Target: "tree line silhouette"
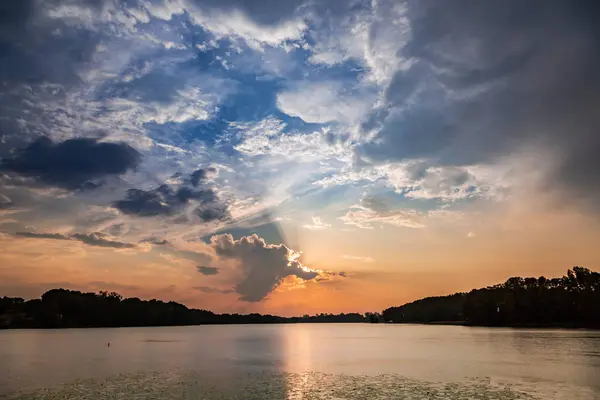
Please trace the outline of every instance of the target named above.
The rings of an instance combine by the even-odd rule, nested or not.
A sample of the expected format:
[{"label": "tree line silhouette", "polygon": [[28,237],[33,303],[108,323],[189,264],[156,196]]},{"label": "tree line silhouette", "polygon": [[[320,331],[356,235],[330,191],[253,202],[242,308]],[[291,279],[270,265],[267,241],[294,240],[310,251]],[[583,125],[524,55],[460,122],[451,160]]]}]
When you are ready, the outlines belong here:
[{"label": "tree line silhouette", "polygon": [[504,283],[480,289],[475,289],[467,293],[458,293],[446,296],[429,297],[399,306],[386,309],[382,313],[384,321],[400,323],[460,323],[468,325],[491,326],[512,326],[519,327],[534,326],[545,327],[600,328],[600,274],[583,267],[575,267],[567,271],[567,275],[560,278],[530,278],[511,277]]},{"label": "tree line silhouette", "polygon": [[237,314],[217,314],[207,310],[191,309],[174,301],[166,302],[158,300],[141,300],[137,298],[124,298],[116,292],[83,293],[78,291],[62,289],[53,289],[44,293],[41,298],[26,301],[21,298],[0,297],[0,328],[57,328],[163,326],[217,324],[250,324],[316,322],[366,322],[368,317],[358,313],[338,314],[320,314],[312,316],[293,317],[289,318],[255,313],[245,315]]},{"label": "tree line silhouette", "polygon": [[97,327],[171,326],[180,325],[292,323],[315,322],[368,322],[421,323],[446,323],[487,326],[540,326],[600,328],[600,274],[579,266],[567,271],[567,275],[560,278],[528,278],[512,277],[504,283],[468,292],[436,297],[429,297],[396,307],[390,307],[381,313],[320,314],[312,316],[284,317],[254,313],[250,314],[217,314],[207,310],[191,309],[179,303],[156,300],[141,300],[137,298],[125,298],[114,292],[85,293],[63,289],[53,289],[43,294],[40,299],[27,300],[7,297],[0,298],[0,328],[52,328]]}]

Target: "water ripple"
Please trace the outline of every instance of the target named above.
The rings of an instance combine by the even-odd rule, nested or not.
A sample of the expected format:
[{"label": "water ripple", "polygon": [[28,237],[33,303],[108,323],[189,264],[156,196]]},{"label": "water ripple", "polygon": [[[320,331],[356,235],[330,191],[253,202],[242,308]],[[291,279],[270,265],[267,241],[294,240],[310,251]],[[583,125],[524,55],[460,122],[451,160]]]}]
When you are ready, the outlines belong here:
[{"label": "water ripple", "polygon": [[449,400],[474,399],[500,399],[504,400],[537,398],[508,385],[493,384],[489,379],[473,379],[463,382],[446,383],[421,381],[394,375],[362,376],[336,375],[313,372],[301,373],[249,373],[241,376],[216,378],[190,371],[178,371],[167,373],[122,374],[103,380],[90,380],[80,381],[52,389],[44,389],[33,392],[16,394],[7,398],[11,400],[92,399],[162,399],[166,400],[199,399],[245,399],[326,400],[381,399],[445,399]]}]

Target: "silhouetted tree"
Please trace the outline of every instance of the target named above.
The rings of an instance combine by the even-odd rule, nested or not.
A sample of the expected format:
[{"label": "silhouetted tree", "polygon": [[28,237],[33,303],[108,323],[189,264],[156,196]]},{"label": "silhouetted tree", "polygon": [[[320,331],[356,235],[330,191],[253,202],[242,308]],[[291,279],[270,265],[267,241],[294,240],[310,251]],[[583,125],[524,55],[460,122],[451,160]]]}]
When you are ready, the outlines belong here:
[{"label": "silhouetted tree", "polygon": [[548,279],[544,277],[534,278],[511,277],[505,283],[481,289],[475,289],[468,293],[459,293],[447,296],[426,298],[398,307],[392,307],[383,311],[384,321],[429,323],[436,322],[462,322],[466,324],[492,326],[550,326],[573,327],[600,327],[600,273],[594,272],[582,267],[575,267],[567,271],[567,275],[561,278]]},{"label": "silhouetted tree", "polygon": [[294,317],[289,318],[253,313],[248,315],[232,314],[216,314],[206,310],[190,309],[180,303],[155,300],[146,301],[135,298],[125,298],[114,292],[85,293],[63,289],[53,289],[43,294],[41,298],[27,301],[20,298],[0,297],[0,328],[53,328],[88,327],[160,326],[212,324],[242,324],[320,322],[366,322],[365,318],[358,313],[344,314],[320,314],[316,316]]}]

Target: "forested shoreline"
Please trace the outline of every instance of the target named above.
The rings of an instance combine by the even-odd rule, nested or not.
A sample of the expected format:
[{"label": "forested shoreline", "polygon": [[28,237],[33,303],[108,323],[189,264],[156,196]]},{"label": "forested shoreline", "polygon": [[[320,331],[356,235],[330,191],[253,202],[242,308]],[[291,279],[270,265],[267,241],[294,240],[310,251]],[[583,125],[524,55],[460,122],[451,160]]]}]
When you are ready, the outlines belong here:
[{"label": "forested shoreline", "polygon": [[534,327],[596,328],[600,328],[600,274],[583,267],[575,267],[568,270],[566,275],[559,278],[531,277],[527,278],[513,277],[501,284],[473,290],[467,293],[458,293],[446,296],[430,297],[422,299],[396,307],[391,307],[381,312],[384,322],[405,323],[443,323],[479,326]]},{"label": "forested shoreline", "polygon": [[141,300],[137,298],[125,298],[114,292],[85,293],[64,289],[52,289],[43,294],[40,299],[25,300],[21,298],[0,297],[0,328],[74,328],[99,327],[179,326],[213,324],[251,324],[317,322],[365,322],[369,316],[356,313],[340,314],[320,314],[312,316],[292,317],[284,317],[254,313],[250,314],[217,314],[207,310],[191,309],[182,304],[171,301],[165,302],[158,300]]},{"label": "forested shoreline", "polygon": [[600,274],[580,266],[567,271],[567,275],[559,278],[527,278],[513,277],[501,284],[445,296],[429,297],[384,310],[381,314],[375,313],[320,314],[312,316],[290,317],[256,314],[217,314],[207,310],[191,309],[179,303],[156,300],[141,300],[137,298],[125,298],[114,292],[85,293],[66,289],[53,289],[43,294],[40,299],[25,300],[21,298],[0,297],[0,328],[71,328],[104,327],[169,326],[214,324],[243,324],[337,322],[369,322],[447,324],[457,324],[479,326],[600,328]]}]

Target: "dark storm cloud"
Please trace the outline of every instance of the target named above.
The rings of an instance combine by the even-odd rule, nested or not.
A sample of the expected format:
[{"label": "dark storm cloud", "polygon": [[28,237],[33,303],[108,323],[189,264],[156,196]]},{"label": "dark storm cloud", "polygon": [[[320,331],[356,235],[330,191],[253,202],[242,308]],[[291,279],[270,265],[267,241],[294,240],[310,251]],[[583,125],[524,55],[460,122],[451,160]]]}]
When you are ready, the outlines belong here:
[{"label": "dark storm cloud", "polygon": [[386,92],[386,104],[371,115],[363,125],[363,129],[377,131],[377,140],[360,148],[360,154],[374,162],[391,161],[421,157],[440,164],[462,164],[490,162],[524,145],[536,143],[542,153],[545,149],[558,150],[556,172],[547,178],[548,184],[581,198],[597,201],[600,197],[600,117],[597,111],[600,103],[600,23],[600,4],[596,1],[492,1],[460,0],[456,1],[412,0],[408,2],[408,17],[411,27],[411,38],[404,48],[398,48],[398,56],[413,60],[410,69],[396,72]]},{"label": "dark storm cloud", "polygon": [[27,238],[40,239],[65,240],[72,240],[81,242],[91,246],[117,248],[121,249],[128,248],[136,248],[135,244],[111,240],[101,233],[94,233],[86,234],[78,233],[65,235],[56,233],[46,233],[24,232],[16,232],[15,236]]},{"label": "dark storm cloud", "polygon": [[131,189],[127,191],[125,199],[114,202],[114,206],[122,212],[126,214],[143,217],[170,216],[179,213],[184,210],[186,206],[192,202],[196,205],[194,212],[203,222],[223,221],[229,219],[229,212],[227,204],[220,199],[214,188],[203,184],[202,180],[195,180],[194,175],[197,171],[191,175],[190,182],[195,184],[195,188],[191,188],[184,186],[174,190],[171,186],[164,184],[155,189],[147,191],[139,189]]},{"label": "dark storm cloud", "polygon": [[198,272],[204,275],[214,275],[218,274],[219,270],[218,269],[214,267],[202,266],[197,266],[196,268]]},{"label": "dark storm cloud", "polygon": [[[36,183],[70,189],[89,188],[98,186],[90,181],[113,175],[118,175],[136,167],[141,159],[141,155],[129,145],[124,143],[118,143],[100,142],[96,139],[79,138],[57,143],[46,137],[42,137],[32,143],[15,157],[4,159],[0,162],[0,170],[17,174],[35,179]],[[93,186],[85,185],[90,182]]]}]

